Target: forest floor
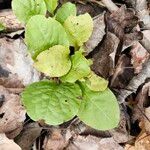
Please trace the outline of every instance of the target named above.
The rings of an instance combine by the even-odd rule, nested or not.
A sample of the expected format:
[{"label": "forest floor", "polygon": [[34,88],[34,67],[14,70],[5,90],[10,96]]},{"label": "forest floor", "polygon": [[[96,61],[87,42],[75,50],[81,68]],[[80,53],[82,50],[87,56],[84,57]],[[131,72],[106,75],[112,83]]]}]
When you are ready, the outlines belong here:
[{"label": "forest floor", "polygon": [[[69,0],[77,5],[78,15],[87,12],[93,17],[94,23],[94,28],[93,33],[90,39],[86,44],[87,53],[85,57],[93,59],[92,70],[106,79],[109,80],[109,87],[114,92],[117,97],[118,102],[120,106],[121,115],[120,122],[117,128],[106,131],[98,131],[87,126],[82,122],[76,118],[70,122],[59,126],[51,126],[47,125],[42,122],[33,122],[26,114],[26,110],[22,105],[20,99],[20,94],[26,85],[41,79],[41,74],[33,68],[31,58],[27,57],[26,46],[23,41],[24,33],[24,26],[17,20],[12,11],[10,5],[10,0],[0,0],[0,20],[6,27],[6,32],[0,32],[0,150],[32,150],[64,150],[62,149],[71,150],[150,150],[150,54],[150,0],[114,0],[113,2],[110,0]],[[61,4],[66,0],[60,0]]]}]

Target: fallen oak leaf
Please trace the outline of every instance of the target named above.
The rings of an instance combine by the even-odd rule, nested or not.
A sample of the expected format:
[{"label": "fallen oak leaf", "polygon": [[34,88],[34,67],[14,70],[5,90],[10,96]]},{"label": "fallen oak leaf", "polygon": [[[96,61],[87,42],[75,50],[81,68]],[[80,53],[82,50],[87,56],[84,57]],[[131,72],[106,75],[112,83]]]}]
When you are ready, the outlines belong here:
[{"label": "fallen oak leaf", "polygon": [[11,93],[8,92],[7,89],[2,86],[0,86],[0,92],[2,96],[3,94],[3,102],[1,107],[0,108],[0,112],[1,116],[0,121],[0,132],[3,133],[7,133],[12,131],[16,129],[21,126],[22,126],[22,124],[25,119],[25,115],[26,111],[25,110],[21,104],[20,97],[18,95]]},{"label": "fallen oak leaf", "polygon": [[[143,66],[143,68],[141,72],[136,76],[132,79],[126,88],[126,89],[121,90],[119,95],[118,96],[118,101],[121,103],[123,103],[127,97],[128,96],[133,93],[135,93],[140,85],[144,83],[147,78],[150,78],[150,60],[148,60]],[[126,90],[129,89],[131,90]]]},{"label": "fallen oak leaf", "polygon": [[105,34],[105,26],[104,17],[104,13],[101,14],[93,18],[93,31],[91,36],[88,41],[84,44],[85,50],[86,50],[85,53],[87,55],[93,50],[94,50],[97,45],[101,42]]},{"label": "fallen oak leaf", "polygon": [[1,133],[0,136],[0,149],[3,150],[13,150],[11,149],[16,150],[21,150],[21,148],[14,142],[13,141],[13,140],[8,139],[5,134]]},{"label": "fallen oak leaf", "polygon": [[26,125],[25,125],[21,133],[15,138],[15,142],[20,146],[22,150],[26,150],[31,149],[32,145],[34,142],[40,135],[43,128],[41,127],[40,126],[37,122],[32,122],[34,123],[30,123]]}]

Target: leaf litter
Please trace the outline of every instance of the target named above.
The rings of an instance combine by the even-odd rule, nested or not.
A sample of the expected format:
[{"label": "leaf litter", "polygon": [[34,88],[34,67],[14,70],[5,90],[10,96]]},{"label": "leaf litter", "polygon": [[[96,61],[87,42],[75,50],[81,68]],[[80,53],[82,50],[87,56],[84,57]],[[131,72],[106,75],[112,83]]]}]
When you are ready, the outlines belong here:
[{"label": "leaf litter", "polygon": [[[56,127],[47,125],[41,120],[34,122],[27,116],[25,116],[26,111],[23,105],[22,107],[20,94],[25,86],[46,77],[34,69],[32,60],[30,56],[27,52],[27,48],[22,39],[23,32],[14,32],[20,30],[24,29],[24,25],[18,22],[11,10],[0,12],[0,21],[4,24],[6,31],[0,33],[0,116],[0,149],[18,149],[30,150],[33,146],[35,149],[56,150],[66,149],[71,150],[83,149],[96,150],[110,149],[119,150],[138,150],[140,149],[149,150],[150,136],[150,86],[149,82],[150,74],[149,48],[150,44],[149,37],[150,23],[149,8],[148,1],[144,0],[141,1],[137,0],[117,1],[113,2],[110,0],[103,0],[100,2],[95,0],[81,1],[72,1],[77,4],[78,13],[87,12],[91,13],[94,18],[94,29],[90,38],[84,45],[86,52],[85,56],[93,60],[92,69],[96,74],[110,81],[110,86],[118,98],[121,114],[120,122],[117,128],[106,131],[101,131],[91,128],[76,118],[68,122]],[[16,144],[10,139],[14,139],[17,144]],[[62,0],[59,2],[64,3],[64,1]],[[9,34],[13,33],[13,37]]]}]

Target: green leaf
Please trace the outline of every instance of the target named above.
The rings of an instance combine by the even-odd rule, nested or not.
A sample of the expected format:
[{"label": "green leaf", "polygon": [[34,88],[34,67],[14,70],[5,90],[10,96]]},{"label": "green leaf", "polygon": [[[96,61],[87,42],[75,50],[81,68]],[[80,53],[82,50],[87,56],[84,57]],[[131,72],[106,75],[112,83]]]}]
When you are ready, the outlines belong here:
[{"label": "green leaf", "polygon": [[97,91],[102,91],[106,90],[106,89],[108,85],[108,81],[101,77],[97,75],[93,72],[91,70],[91,73],[88,77],[85,82],[87,86],[90,90]]},{"label": "green leaf", "polygon": [[31,54],[33,58],[37,58],[35,57],[41,52],[48,49],[53,46],[56,45],[61,45],[68,46],[69,48],[69,43],[66,32],[65,31],[63,27],[59,22],[52,18],[48,18],[48,19],[41,15],[36,15],[38,16],[33,16],[28,22],[26,27],[25,36],[25,40]]},{"label": "green leaf", "polygon": [[81,51],[77,51],[76,53],[75,51],[75,54],[71,56],[72,65],[71,69],[68,74],[62,77],[61,78],[62,81],[65,82],[69,82],[73,83],[77,81],[77,80],[87,76],[91,73],[90,72],[89,61],[84,57]]},{"label": "green leaf", "polygon": [[0,32],[4,30],[5,30],[5,26],[0,22]]},{"label": "green leaf", "polygon": [[42,72],[51,77],[59,77],[64,75],[68,73],[71,67],[71,62],[69,54],[70,53],[69,49],[65,47],[60,45],[57,45],[52,47],[48,50],[46,50],[42,52],[37,56],[36,60],[37,60],[34,65],[37,70]]},{"label": "green leaf", "polygon": [[44,0],[46,4],[48,10],[52,15],[53,13],[56,8],[58,4],[58,0]]},{"label": "green leaf", "polygon": [[81,100],[79,99],[82,94],[81,90],[77,84],[64,83],[59,84],[52,82],[46,81],[42,81],[40,82],[34,83],[29,86],[24,89],[26,90],[22,93],[22,97],[23,105],[26,107],[27,113],[31,118],[32,119],[36,121],[41,119],[45,120],[46,123],[52,125],[58,125],[73,118],[78,112],[80,103]]},{"label": "green leaf", "polygon": [[83,95],[83,99],[81,105],[78,115],[78,116],[82,122],[83,121],[86,124],[96,129],[101,130],[108,130],[117,127],[119,120],[120,115],[119,106],[117,102],[117,100],[113,93],[107,88],[106,90],[102,92],[98,92],[92,91],[86,86],[82,84]]},{"label": "green leaf", "polygon": [[87,12],[86,14],[77,16],[69,16],[64,23],[64,26],[68,35],[69,41],[70,41],[70,45],[75,46],[75,47],[82,46],[84,42],[86,42],[88,40],[92,33],[93,27],[93,22],[91,17]]},{"label": "green leaf", "polygon": [[12,8],[15,14],[20,21],[24,23],[27,23],[30,18],[35,15],[42,14],[40,15],[45,15],[46,13],[46,6],[44,1],[42,0],[13,0],[12,3]]},{"label": "green leaf", "polygon": [[68,2],[64,4],[57,10],[56,16],[56,20],[60,22],[62,25],[68,17],[72,15],[72,16],[76,16],[77,10],[76,11],[76,6],[73,4],[69,2]]}]

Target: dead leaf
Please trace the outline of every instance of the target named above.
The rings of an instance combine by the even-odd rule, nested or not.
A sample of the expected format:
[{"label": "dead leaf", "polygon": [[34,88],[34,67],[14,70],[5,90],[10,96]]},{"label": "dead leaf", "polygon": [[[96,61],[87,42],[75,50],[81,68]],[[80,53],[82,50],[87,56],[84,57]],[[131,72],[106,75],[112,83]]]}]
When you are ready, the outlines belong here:
[{"label": "dead leaf", "polygon": [[70,150],[123,150],[123,146],[122,148],[117,142],[115,142],[113,138],[99,138],[92,136],[88,135],[90,136],[83,137],[85,136],[77,136],[77,138],[73,139],[69,146],[65,149]]},{"label": "dead leaf", "polygon": [[104,17],[104,13],[101,14],[93,18],[94,20],[94,26],[92,34],[90,38],[85,44],[84,47],[85,45],[86,55],[90,53],[91,51],[95,49],[95,48],[102,40],[105,34],[105,26]]},{"label": "dead leaf", "polygon": [[131,57],[129,55],[123,54],[122,54],[119,59],[117,64],[115,68],[111,79],[110,86],[119,90],[124,88],[128,85],[129,81],[133,78],[134,74],[134,69],[131,63]]},{"label": "dead leaf", "polygon": [[12,131],[16,129],[21,126],[25,119],[25,115],[26,111],[25,110],[21,104],[20,97],[18,95],[11,93],[8,92],[7,89],[1,86],[0,87],[0,93],[3,98],[3,102],[0,108],[0,133],[7,133]]},{"label": "dead leaf", "polygon": [[146,82],[142,89],[142,93],[143,95],[147,94],[147,96],[150,96],[150,82],[147,83]]},{"label": "dead leaf", "polygon": [[146,108],[145,109],[145,114],[147,118],[144,118],[144,123],[146,132],[149,134],[150,134],[150,107]]},{"label": "dead leaf", "polygon": [[[14,40],[6,38],[2,38],[1,40],[0,38],[0,44],[1,42],[0,49],[0,65],[5,71],[9,72],[10,76],[12,74],[16,76],[17,76],[17,80],[22,82],[23,85],[25,85],[29,84],[33,82],[39,81],[40,74],[33,68],[33,61],[30,56],[29,56],[27,52],[27,48],[23,41],[23,40],[20,39]],[[4,80],[6,78],[5,76]]]},{"label": "dead leaf", "polygon": [[107,27],[108,31],[109,31],[115,34],[119,39],[123,39],[125,38],[125,34],[129,34],[132,30],[137,24],[138,23],[138,19],[135,15],[134,10],[128,9],[127,9],[124,4],[123,6],[122,6],[117,10],[119,11],[116,11],[110,14],[111,13],[107,13],[106,16]]},{"label": "dead leaf", "polygon": [[15,142],[20,146],[22,150],[27,150],[31,149],[32,145],[35,141],[40,135],[42,130],[42,126],[41,128],[38,123],[34,122],[35,123],[30,123],[25,126],[24,127],[21,133],[15,138]]},{"label": "dead leaf", "polygon": [[6,136],[5,134],[0,134],[0,150],[21,150],[21,148],[14,142],[12,141],[14,140],[9,140]]},{"label": "dead leaf", "polygon": [[143,133],[135,142],[135,150],[149,150],[150,146],[150,135],[149,135],[145,133]]},{"label": "dead leaf", "polygon": [[[138,75],[133,77],[133,78],[130,82],[126,88],[127,89],[120,90],[120,94],[118,96],[118,101],[121,103],[123,103],[127,97],[128,96],[133,93],[136,93],[137,90],[140,85],[144,83],[147,78],[150,78],[150,60],[148,60],[143,66],[142,70]],[[129,89],[131,90],[128,90]]]},{"label": "dead leaf", "polygon": [[146,62],[147,59],[148,61],[149,54],[148,53],[143,47],[140,43],[137,43],[133,45],[131,51],[132,59],[132,63],[135,70],[135,73],[140,73],[142,69],[142,65]]},{"label": "dead leaf", "polygon": [[1,11],[0,12],[0,22],[2,22],[6,28],[7,33],[8,32],[11,32],[20,30],[24,28],[24,25],[20,23],[12,11],[13,10],[7,10],[9,9]]},{"label": "dead leaf", "polygon": [[[141,71],[142,67],[143,64],[148,60],[149,56],[148,50],[150,49],[146,49],[142,46],[149,47],[150,42],[149,38],[150,40],[150,31],[146,30],[148,31],[143,31],[143,37],[144,39],[139,42],[141,43],[136,42],[136,43],[132,45],[131,53],[132,57],[132,62],[135,69],[135,73],[139,73]],[[147,39],[146,41],[144,40]],[[148,39],[148,43],[147,41]]]},{"label": "dead leaf", "polygon": [[92,69],[96,74],[101,76],[105,78],[108,78],[111,74],[113,67],[113,61],[111,57],[109,56],[112,52],[116,51],[117,48],[119,43],[119,39],[113,34],[109,32],[108,32],[105,37],[102,43],[98,45],[96,49],[95,48],[95,53],[93,50],[93,55],[92,57],[93,63],[91,67]]},{"label": "dead leaf", "polygon": [[66,141],[64,137],[63,137],[60,129],[53,129],[48,137],[45,138],[43,147],[44,149],[45,150],[62,150],[66,147],[68,142]]}]

